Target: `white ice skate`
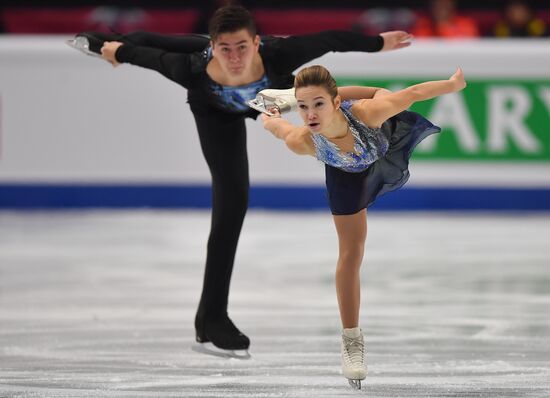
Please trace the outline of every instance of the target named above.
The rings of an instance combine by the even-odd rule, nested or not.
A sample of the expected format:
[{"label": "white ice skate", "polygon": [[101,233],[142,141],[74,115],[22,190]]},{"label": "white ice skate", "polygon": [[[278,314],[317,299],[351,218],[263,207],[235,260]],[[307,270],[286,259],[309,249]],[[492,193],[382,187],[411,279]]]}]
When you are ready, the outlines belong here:
[{"label": "white ice skate", "polygon": [[344,330],[342,337],[341,355],[342,363],[342,370],[343,374],[348,380],[351,386],[356,389],[361,389],[361,380],[365,379],[367,374],[366,359],[366,355],[363,336],[359,328],[353,328]]},{"label": "white ice skate", "polygon": [[71,47],[77,50],[82,52],[87,55],[95,57],[101,58],[101,55],[90,50],[90,46],[88,37],[83,36],[77,36],[73,39],[67,40],[66,43]]},{"label": "white ice skate", "polygon": [[254,109],[270,116],[274,116],[274,113],[270,110],[277,109],[281,113],[289,112],[297,109],[297,102],[295,96],[295,91],[294,87],[289,89],[264,89],[258,93],[255,99],[247,101],[249,106]]}]

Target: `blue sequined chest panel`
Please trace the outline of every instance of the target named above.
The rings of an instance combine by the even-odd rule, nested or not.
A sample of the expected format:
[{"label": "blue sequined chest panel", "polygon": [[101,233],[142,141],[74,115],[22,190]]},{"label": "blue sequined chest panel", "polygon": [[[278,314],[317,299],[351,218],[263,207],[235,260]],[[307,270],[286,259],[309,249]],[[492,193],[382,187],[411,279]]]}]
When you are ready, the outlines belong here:
[{"label": "blue sequined chest panel", "polygon": [[[222,105],[226,110],[234,112],[249,112],[251,108],[247,105],[247,101],[256,98],[257,93],[264,89],[269,88],[270,82],[266,74],[259,80],[242,86],[223,86],[212,81],[211,88],[212,92],[217,96],[218,96]],[[209,61],[212,56],[211,48],[207,48],[207,55]]]},{"label": "blue sequined chest panel", "polygon": [[380,128],[372,128],[368,127],[352,115],[351,108],[353,101],[344,101],[341,106],[341,110],[347,120],[349,127],[354,139],[354,152],[342,152],[339,147],[321,134],[311,134],[315,147],[317,159],[329,165],[347,172],[356,173],[364,171],[377,160],[385,155],[388,149],[389,143],[386,137],[382,132]]}]

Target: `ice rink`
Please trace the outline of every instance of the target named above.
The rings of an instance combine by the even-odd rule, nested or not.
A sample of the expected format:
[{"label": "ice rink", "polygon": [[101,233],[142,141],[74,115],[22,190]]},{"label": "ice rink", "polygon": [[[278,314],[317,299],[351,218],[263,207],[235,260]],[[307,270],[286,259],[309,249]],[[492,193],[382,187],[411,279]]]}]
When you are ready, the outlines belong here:
[{"label": "ice rink", "polygon": [[366,255],[362,271],[362,300],[361,323],[366,336],[369,372],[361,391],[353,391],[339,371],[340,327],[333,279],[337,252],[336,236],[329,212],[248,212],[240,242],[230,297],[230,317],[252,340],[250,360],[217,358],[192,351],[194,340],[193,320],[201,285],[210,213],[201,211],[142,211],[36,212],[0,212],[0,397],[354,397],[550,397],[550,214],[521,214],[499,215],[468,213],[370,213]]}]

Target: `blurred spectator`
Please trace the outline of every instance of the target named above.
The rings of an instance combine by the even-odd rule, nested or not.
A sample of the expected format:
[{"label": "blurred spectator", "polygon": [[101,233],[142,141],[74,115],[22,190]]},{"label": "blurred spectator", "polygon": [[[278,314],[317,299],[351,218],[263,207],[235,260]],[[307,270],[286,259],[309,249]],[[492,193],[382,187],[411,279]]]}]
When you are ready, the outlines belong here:
[{"label": "blurred spectator", "polygon": [[504,18],[495,25],[494,35],[498,37],[541,37],[548,34],[548,30],[544,21],[536,17],[534,12],[528,3],[522,0],[513,0],[508,2],[504,10]]},{"label": "blurred spectator", "polygon": [[369,35],[375,35],[381,32],[396,30],[410,31],[415,21],[415,16],[414,12],[407,8],[387,9],[389,8],[373,8],[363,12],[352,26],[352,30],[360,32]]},{"label": "blurred spectator", "polygon": [[0,34],[5,33],[6,33],[6,29],[5,29],[3,20],[4,18],[4,12],[2,7],[0,7]]},{"label": "blurred spectator", "polygon": [[417,19],[416,23],[411,32],[417,37],[426,37],[433,36],[437,37],[456,38],[478,37],[480,34],[476,21],[472,18],[458,13],[455,0],[431,0],[429,4],[429,16],[421,16]]},{"label": "blurred spectator", "polygon": [[93,9],[93,10],[88,17],[88,22],[93,26],[93,30],[108,32],[112,30],[119,32],[123,32],[141,30],[146,26],[148,17],[146,12],[140,8],[130,8],[111,6],[100,6]]}]

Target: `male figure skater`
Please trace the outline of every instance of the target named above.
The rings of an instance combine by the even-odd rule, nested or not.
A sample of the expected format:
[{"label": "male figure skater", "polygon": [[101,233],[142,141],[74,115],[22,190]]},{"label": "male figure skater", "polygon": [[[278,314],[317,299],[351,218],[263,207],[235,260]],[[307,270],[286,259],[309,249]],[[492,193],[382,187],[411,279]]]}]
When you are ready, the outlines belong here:
[{"label": "male figure skater", "polygon": [[[124,35],[87,32],[78,34],[72,42],[72,46],[92,54],[100,55],[115,67],[120,63],[128,63],[157,71],[188,90],[188,101],[195,119],[202,151],[212,175],[212,222],[207,247],[207,254],[202,293],[195,320],[196,340],[200,343],[210,342],[222,350],[247,350],[251,341],[233,323],[227,313],[230,282],[238,240],[248,204],[249,180],[247,155],[245,117],[255,118],[259,113],[247,106],[247,100],[254,99],[259,91],[268,88],[284,89],[292,87],[294,80],[293,71],[302,65],[330,51],[346,52],[351,51],[375,52],[402,48],[409,45],[410,34],[401,31],[387,32],[375,37],[349,31],[326,31],[314,34],[285,37],[258,37],[252,15],[242,6],[228,6],[219,9],[211,19],[209,27],[210,37],[198,35],[170,36],[141,32]],[[343,97],[361,97],[372,93],[352,91]]]}]

